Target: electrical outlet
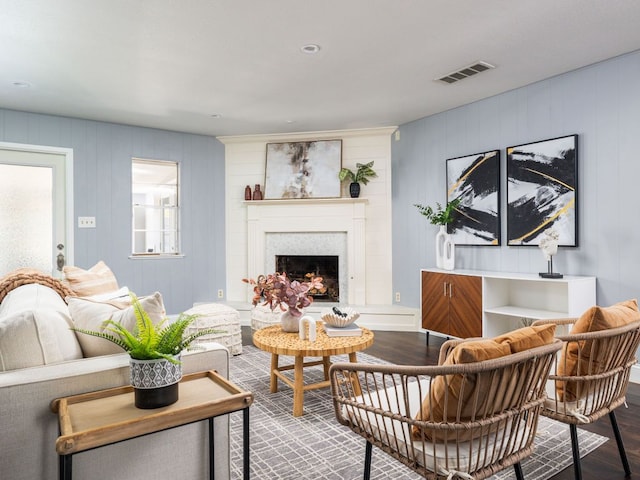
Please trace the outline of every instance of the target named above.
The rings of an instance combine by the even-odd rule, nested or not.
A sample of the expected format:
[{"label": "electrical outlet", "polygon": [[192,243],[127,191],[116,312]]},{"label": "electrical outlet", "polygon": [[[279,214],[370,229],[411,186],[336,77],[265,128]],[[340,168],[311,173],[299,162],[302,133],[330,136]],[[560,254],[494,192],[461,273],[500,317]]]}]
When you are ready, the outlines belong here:
[{"label": "electrical outlet", "polygon": [[78,228],[96,228],[96,221],[95,217],[78,217]]},{"label": "electrical outlet", "polygon": [[219,289],[217,293],[218,298],[224,298],[224,293],[222,289]]},{"label": "electrical outlet", "polygon": [[400,302],[401,296],[400,297],[400,292],[396,292],[395,295],[395,302]]}]

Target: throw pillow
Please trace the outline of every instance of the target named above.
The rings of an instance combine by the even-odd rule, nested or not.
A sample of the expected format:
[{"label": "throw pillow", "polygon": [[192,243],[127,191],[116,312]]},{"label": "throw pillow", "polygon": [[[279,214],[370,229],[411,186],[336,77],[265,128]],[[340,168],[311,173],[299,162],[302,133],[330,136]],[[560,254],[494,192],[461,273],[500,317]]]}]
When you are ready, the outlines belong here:
[{"label": "throw pillow", "polygon": [[492,339],[498,343],[510,345],[511,353],[516,353],[548,344],[553,342],[556,328],[556,324],[547,324],[549,325],[531,326],[525,327],[506,333]]},{"label": "throw pillow", "polygon": [[70,328],[72,324],[68,314],[51,309],[22,310],[0,318],[0,371],[4,371],[37,366],[82,358],[82,352],[74,333]]},{"label": "throw pillow", "polygon": [[[626,325],[640,319],[640,315],[636,298],[618,303],[608,307],[593,306],[583,313],[571,330],[571,334],[594,332]],[[585,373],[589,367],[592,353],[592,341],[566,342],[562,351],[558,365],[557,372],[558,376],[573,376]],[[558,400],[572,402],[578,400],[586,395],[586,392],[580,392],[576,382],[566,382],[557,381],[556,386]],[[599,365],[597,361],[591,363],[590,374],[597,374]]]},{"label": "throw pillow", "polygon": [[[105,331],[104,321],[111,320],[120,323],[131,331],[136,328],[136,322],[135,312],[132,306],[116,302],[101,302],[85,298],[75,297],[68,297],[67,300],[74,326],[81,329],[95,331]],[[105,339],[81,333],[75,332],[85,357],[91,357],[116,353],[122,353],[123,349]],[[154,294],[140,299],[141,305],[149,315],[152,321],[156,325],[164,320],[166,316],[161,294],[156,291]]]},{"label": "throw pillow", "polygon": [[32,283],[19,286],[9,292],[4,298],[0,304],[0,316],[7,316],[18,312],[36,309],[40,309],[44,310],[51,309],[62,313],[68,315],[68,309],[62,297],[56,291],[49,287],[36,283]]},{"label": "throw pillow", "polygon": [[63,270],[66,279],[70,287],[76,295],[82,297],[102,294],[118,290],[118,284],[115,275],[103,261],[100,261],[88,270],[73,266],[65,266]]},{"label": "throw pillow", "polygon": [[[475,380],[473,376],[467,376],[465,383],[463,375],[448,375],[446,376],[437,376],[431,383],[429,394],[423,401],[421,409],[415,419],[442,422],[445,418],[453,420],[457,418],[461,420],[470,419],[476,407],[482,407],[468,401],[475,396]],[[492,340],[476,340],[459,344],[448,354],[442,366],[477,362],[499,358],[512,353],[508,344],[500,344]],[[459,413],[457,410],[462,391],[464,408]],[[467,435],[461,434],[460,440],[468,440],[473,432],[469,431]],[[413,434],[419,437],[421,433],[420,428],[414,427]],[[424,431],[425,435],[432,440],[442,438],[436,434],[434,438],[430,438],[430,432]],[[487,400],[485,394],[480,398]]]},{"label": "throw pillow", "polygon": [[[423,400],[421,409],[416,418],[437,421],[454,420],[467,421],[473,418],[480,412],[489,413],[489,402],[495,402],[494,392],[484,391],[477,392],[477,375],[469,375],[465,378],[461,375],[448,375],[447,377],[439,376],[432,381],[429,396]],[[458,344],[447,356],[443,365],[450,365],[471,363],[499,358],[514,353],[520,352],[554,342],[555,325],[551,324],[542,326],[526,327],[503,334],[493,339],[469,341]],[[465,441],[471,439],[475,431],[472,429],[458,434],[459,441]],[[432,440],[443,439],[445,435],[436,433],[434,438],[430,438],[430,434],[425,432],[426,436]],[[495,404],[492,410],[496,411],[509,405]],[[420,436],[420,429],[413,428],[414,435]],[[459,413],[458,404],[464,405]],[[476,398],[480,401],[471,401]]]}]

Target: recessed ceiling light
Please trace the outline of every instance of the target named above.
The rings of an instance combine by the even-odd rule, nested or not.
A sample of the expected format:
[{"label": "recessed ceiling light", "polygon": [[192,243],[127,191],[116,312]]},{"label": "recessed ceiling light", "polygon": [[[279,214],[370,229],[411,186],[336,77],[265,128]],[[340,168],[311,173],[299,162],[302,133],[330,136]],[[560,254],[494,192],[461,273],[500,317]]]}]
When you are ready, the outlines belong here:
[{"label": "recessed ceiling light", "polygon": [[286,123],[289,124],[295,123],[295,120],[286,120]]},{"label": "recessed ceiling light", "polygon": [[222,114],[218,113],[217,113],[210,114],[210,117],[213,118],[221,118],[222,116]]},{"label": "recessed ceiling light", "polygon": [[12,82],[12,85],[17,88],[28,88],[32,85],[30,83],[23,81],[16,81]]},{"label": "recessed ceiling light", "polygon": [[319,45],[315,44],[308,44],[301,47],[301,51],[304,53],[309,54],[314,54],[318,53],[321,49]]}]

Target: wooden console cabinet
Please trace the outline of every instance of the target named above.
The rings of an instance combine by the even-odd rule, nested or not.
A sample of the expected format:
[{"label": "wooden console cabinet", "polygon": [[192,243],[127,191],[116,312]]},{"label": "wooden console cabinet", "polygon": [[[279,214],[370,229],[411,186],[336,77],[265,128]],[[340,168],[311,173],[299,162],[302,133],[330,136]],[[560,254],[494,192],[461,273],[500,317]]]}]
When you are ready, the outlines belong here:
[{"label": "wooden console cabinet", "polygon": [[482,278],[477,276],[451,274],[432,271],[422,271],[422,327],[430,331],[438,332],[448,336],[464,338],[482,336]]},{"label": "wooden console cabinet", "polygon": [[573,317],[579,316],[587,309],[596,304],[596,278],[589,276],[566,276],[561,279],[546,279],[534,274],[465,270],[447,271],[436,269],[421,270],[421,305],[422,327],[431,332],[453,337],[465,338],[478,336],[491,337],[528,325],[534,320]]}]

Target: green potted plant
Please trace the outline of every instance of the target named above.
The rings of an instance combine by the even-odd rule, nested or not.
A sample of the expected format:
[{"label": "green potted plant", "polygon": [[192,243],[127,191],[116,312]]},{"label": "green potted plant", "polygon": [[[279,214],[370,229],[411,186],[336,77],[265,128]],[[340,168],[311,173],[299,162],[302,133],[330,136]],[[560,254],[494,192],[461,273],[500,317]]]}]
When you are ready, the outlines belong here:
[{"label": "green potted plant", "polygon": [[421,214],[425,216],[429,220],[431,224],[436,225],[445,226],[449,224],[453,221],[454,212],[461,202],[462,201],[458,198],[446,203],[444,209],[440,203],[436,202],[436,208],[429,206],[424,206],[420,204],[413,204],[417,207]]},{"label": "green potted plant", "polygon": [[436,203],[436,208],[419,204],[414,204],[418,209],[422,215],[426,217],[432,225],[439,225],[440,227],[435,239],[436,261],[436,267],[448,270],[453,270],[455,261],[455,246],[450,236],[447,232],[447,225],[453,222],[456,209],[461,203],[461,199],[457,198],[448,202],[444,208],[440,203]]},{"label": "green potted plant", "polygon": [[349,188],[351,198],[355,198],[359,197],[360,191],[360,183],[367,185],[369,181],[369,178],[376,178],[377,174],[373,169],[374,161],[365,164],[357,163],[355,173],[351,170],[347,168],[341,168],[338,175],[341,182],[345,181],[347,179],[351,181]]},{"label": "green potted plant", "polygon": [[178,383],[182,377],[182,365],[180,359],[181,352],[189,348],[196,339],[205,335],[220,332],[214,329],[203,329],[191,334],[186,334],[187,328],[198,316],[181,313],[175,321],[169,322],[167,318],[158,323],[154,324],[136,296],[131,292],[130,295],[136,320],[136,327],[131,332],[122,324],[109,319],[103,323],[104,331],[97,331],[73,328],[77,332],[105,339],[121,347],[130,356],[131,376],[131,383],[134,388],[136,407],[146,409],[162,407],[175,403],[178,399]]}]

